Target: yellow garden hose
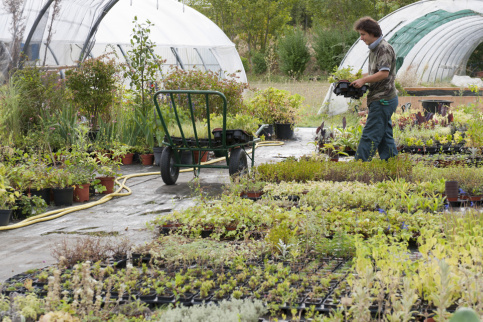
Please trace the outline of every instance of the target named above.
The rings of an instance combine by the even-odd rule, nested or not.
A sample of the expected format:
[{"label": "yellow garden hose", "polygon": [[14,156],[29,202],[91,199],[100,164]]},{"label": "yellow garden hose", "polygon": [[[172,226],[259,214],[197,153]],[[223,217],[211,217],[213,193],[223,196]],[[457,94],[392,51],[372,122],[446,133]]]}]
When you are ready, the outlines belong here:
[{"label": "yellow garden hose", "polygon": [[[105,203],[115,197],[127,196],[132,194],[131,189],[124,184],[129,178],[156,175],[160,175],[160,171],[154,172],[140,173],[127,175],[116,178],[115,181],[120,187],[114,192],[106,195],[96,201],[85,204],[50,211],[45,213],[30,217],[18,223],[6,226],[0,226],[0,231],[10,230],[25,227],[37,223],[55,219],[73,212],[86,209]],[[281,141],[264,141],[256,144],[255,148],[262,146],[277,146],[285,144]],[[202,162],[201,164],[213,164],[224,160],[224,157],[220,157],[206,162]],[[186,172],[193,171],[193,168],[180,170],[180,172]],[[128,192],[120,192],[125,189]],[[247,153],[251,153],[251,150],[248,150]],[[122,179],[122,183],[118,181]]]}]

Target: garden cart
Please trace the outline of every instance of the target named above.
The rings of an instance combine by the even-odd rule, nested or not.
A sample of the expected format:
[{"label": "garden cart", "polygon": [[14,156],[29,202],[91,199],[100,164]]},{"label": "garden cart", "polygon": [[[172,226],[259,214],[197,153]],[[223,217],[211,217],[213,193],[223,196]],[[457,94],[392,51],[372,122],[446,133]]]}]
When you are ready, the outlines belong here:
[{"label": "garden cart", "polygon": [[[218,91],[198,90],[160,90],[154,94],[154,101],[165,135],[162,143],[165,147],[161,155],[160,163],[161,177],[165,184],[172,185],[176,183],[181,168],[192,168],[195,176],[198,176],[201,168],[228,168],[230,176],[247,173],[248,169],[248,157],[251,161],[251,168],[254,164],[255,144],[261,139],[248,135],[245,131],[234,129],[235,130],[226,129],[227,105],[226,97]],[[225,158],[227,164],[213,164],[201,163],[202,155],[212,151],[218,156]],[[216,113],[222,114],[222,127],[214,128],[209,117]],[[251,155],[247,154],[246,147],[251,148]],[[192,158],[186,158],[186,154]]]}]

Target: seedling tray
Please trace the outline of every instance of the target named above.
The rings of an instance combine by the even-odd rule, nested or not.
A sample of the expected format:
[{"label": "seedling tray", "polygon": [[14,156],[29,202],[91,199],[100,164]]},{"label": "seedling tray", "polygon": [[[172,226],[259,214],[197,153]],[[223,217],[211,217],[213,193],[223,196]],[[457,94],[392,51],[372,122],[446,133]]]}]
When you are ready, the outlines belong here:
[{"label": "seedling tray", "polygon": [[335,84],[333,92],[338,96],[343,96],[347,98],[360,99],[365,93],[368,89],[368,85],[363,85],[363,86],[359,88],[354,88],[356,87],[350,85],[350,82],[346,81],[340,81]]}]

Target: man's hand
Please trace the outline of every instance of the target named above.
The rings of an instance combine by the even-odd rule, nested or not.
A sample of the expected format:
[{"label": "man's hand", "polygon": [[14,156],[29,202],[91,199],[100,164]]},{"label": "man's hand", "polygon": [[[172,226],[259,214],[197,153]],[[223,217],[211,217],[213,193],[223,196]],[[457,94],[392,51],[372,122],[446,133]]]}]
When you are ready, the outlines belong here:
[{"label": "man's hand", "polygon": [[364,79],[362,78],[360,79],[358,79],[352,82],[350,85],[354,86],[356,88],[361,88],[365,83]]}]

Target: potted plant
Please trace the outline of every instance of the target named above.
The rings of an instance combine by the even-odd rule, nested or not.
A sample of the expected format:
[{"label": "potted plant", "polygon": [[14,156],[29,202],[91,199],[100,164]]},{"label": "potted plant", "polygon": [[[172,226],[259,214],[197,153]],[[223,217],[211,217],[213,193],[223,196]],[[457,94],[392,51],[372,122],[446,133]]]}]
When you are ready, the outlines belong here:
[{"label": "potted plant", "polygon": [[342,150],[346,147],[342,147],[342,149],[339,148],[341,147],[337,147],[330,143],[325,143],[323,149],[322,147],[321,151],[326,154],[331,161],[338,162],[340,154],[341,155],[343,155],[347,156],[348,154]]},{"label": "potted plant", "polygon": [[16,198],[17,198],[21,195],[18,191],[14,191],[8,184],[5,179],[6,173],[6,167],[0,163],[0,226],[4,226],[8,225],[12,211],[12,207],[14,206]]},{"label": "potted plant", "polygon": [[293,131],[294,125],[300,117],[298,113],[303,101],[303,97],[297,94],[291,96],[288,91],[276,89],[272,87],[268,87],[266,90],[260,91],[249,101],[249,109],[252,115],[261,119],[263,123],[274,124],[275,132],[278,139],[291,139],[293,135]]},{"label": "potted plant", "polygon": [[74,201],[79,202],[89,201],[89,191],[91,184],[95,184],[95,173],[99,166],[96,159],[92,158],[89,153],[80,151],[73,150],[70,155],[66,161],[66,169],[72,174],[72,178],[74,187]]},{"label": "potted plant", "polygon": [[131,151],[133,151],[133,147],[129,146],[129,145],[117,142],[115,142],[111,150],[112,154],[112,158],[116,161],[121,161],[122,165],[127,165],[132,164],[133,160],[134,153]]},{"label": "potted plant", "polygon": [[74,178],[73,174],[67,169],[61,169],[53,167],[54,168],[50,168],[49,175],[49,182],[53,193],[54,203],[57,206],[70,206],[73,204]]},{"label": "potted plant", "polygon": [[333,71],[331,76],[329,76],[328,81],[334,84],[333,92],[337,95],[343,95],[344,97],[348,97],[356,99],[360,99],[368,89],[367,85],[365,85],[360,88],[356,88],[350,85],[350,83],[358,79],[362,78],[362,70],[360,69],[357,73],[353,73],[353,70],[351,66],[344,68],[340,68],[336,66]]},{"label": "potted plant", "polygon": [[71,70],[67,72],[67,85],[72,91],[72,99],[75,104],[79,105],[82,109],[90,118],[91,128],[94,134],[98,129],[99,116],[107,113],[114,100],[117,86],[117,79],[118,69],[113,58],[108,59],[105,55],[97,58],[85,60],[78,68]]},{"label": "potted plant", "polygon": [[111,194],[114,190],[114,185],[116,177],[120,176],[119,169],[119,161],[114,161],[111,157],[103,155],[102,153],[96,153],[95,155],[97,160],[99,161],[100,165],[97,169],[98,177],[97,175],[96,179],[100,180],[100,186],[97,187],[98,192],[105,194]]}]

